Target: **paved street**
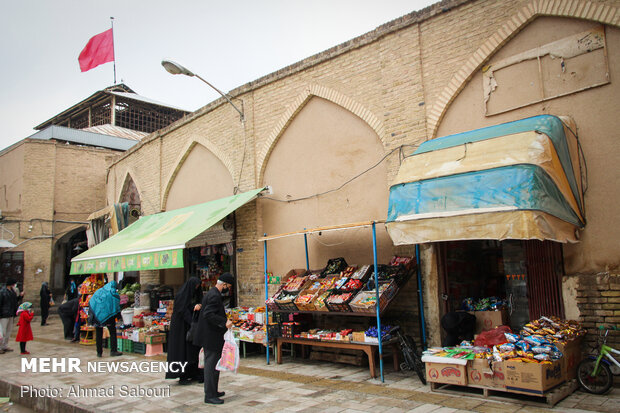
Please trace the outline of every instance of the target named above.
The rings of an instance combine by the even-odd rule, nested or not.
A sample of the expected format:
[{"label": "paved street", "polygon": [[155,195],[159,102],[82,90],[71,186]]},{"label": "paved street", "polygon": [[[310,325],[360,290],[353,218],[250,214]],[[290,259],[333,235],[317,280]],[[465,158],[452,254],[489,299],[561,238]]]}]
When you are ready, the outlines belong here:
[{"label": "paved street", "polygon": [[[242,360],[238,374],[221,373],[220,390],[226,391],[225,404],[217,407],[203,404],[202,385],[179,386],[175,381],[163,379],[163,374],[149,373],[21,373],[19,345],[12,340],[11,346],[17,350],[0,356],[0,398],[11,389],[11,400],[40,411],[77,412],[89,411],[98,412],[193,412],[197,410],[260,412],[376,412],[381,409],[382,413],[413,412],[419,413],[480,412],[528,412],[549,411],[544,407],[528,406],[518,401],[501,402],[474,396],[470,397],[431,392],[429,386],[422,386],[418,379],[407,373],[391,371],[390,363],[386,363],[385,383],[369,377],[367,368],[324,362],[310,361],[298,362],[286,357],[283,365],[266,364],[264,355],[249,356]],[[84,364],[90,361],[160,361],[165,359],[160,356],[146,358],[137,354],[128,354],[114,358],[106,357],[107,349],[102,359],[97,358],[94,346],[83,346],[62,340],[61,323],[57,316],[52,316],[48,327],[38,326],[36,317],[32,323],[36,341],[28,343],[29,357],[79,357]],[[620,388],[616,387],[606,396],[594,396],[578,391],[557,405],[552,411],[571,412],[620,412]],[[169,397],[119,397],[118,390],[122,385],[131,388],[169,388]],[[67,397],[68,390],[79,385],[84,389],[116,387],[117,391],[115,397]],[[19,395],[20,386],[30,386],[39,389],[62,389],[63,397],[55,400],[45,397],[33,398]]]}]

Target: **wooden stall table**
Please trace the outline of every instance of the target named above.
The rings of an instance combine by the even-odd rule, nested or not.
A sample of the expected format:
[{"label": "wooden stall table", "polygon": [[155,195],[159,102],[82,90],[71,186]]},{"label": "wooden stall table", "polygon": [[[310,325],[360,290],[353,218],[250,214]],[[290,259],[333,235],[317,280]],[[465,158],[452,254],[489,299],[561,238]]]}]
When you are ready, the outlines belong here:
[{"label": "wooden stall table", "polygon": [[[368,357],[370,373],[371,378],[376,378],[375,360],[375,356],[378,352],[378,343],[342,341],[324,341],[313,339],[291,338],[277,337],[277,364],[282,364],[282,344],[288,343],[293,344],[298,344],[302,346],[303,355],[305,358],[306,346],[327,347],[345,349],[360,350],[364,352]],[[392,349],[392,353],[394,368],[395,372],[400,370],[399,356],[398,341],[394,339],[383,343],[383,350],[389,345]]]}]

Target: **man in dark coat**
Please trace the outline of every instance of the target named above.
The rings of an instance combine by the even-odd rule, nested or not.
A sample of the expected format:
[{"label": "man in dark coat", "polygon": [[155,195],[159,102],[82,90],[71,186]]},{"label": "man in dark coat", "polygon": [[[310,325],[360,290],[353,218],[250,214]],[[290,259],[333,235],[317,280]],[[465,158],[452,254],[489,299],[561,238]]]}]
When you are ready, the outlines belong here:
[{"label": "man in dark coat", "polygon": [[69,340],[74,338],[74,333],[75,323],[79,309],[79,298],[75,298],[62,304],[58,308],[58,313],[60,317],[63,324],[64,330],[64,338]]},{"label": "man in dark coat", "polygon": [[8,278],[5,287],[0,290],[0,329],[2,333],[2,338],[0,341],[0,354],[4,354],[5,352],[14,351],[8,345],[12,329],[15,323],[14,319],[19,305],[19,302],[23,296],[23,291],[18,295],[15,290],[16,283],[16,279]]},{"label": "man in dark coat", "polygon": [[41,320],[41,326],[45,326],[49,314],[49,310],[52,299],[52,295],[49,289],[47,282],[43,282],[41,286],[40,293]]},{"label": "man in dark coat", "polygon": [[196,277],[192,277],[181,286],[175,297],[173,313],[171,317],[170,330],[168,336],[168,343],[167,362],[187,362],[184,372],[170,372],[166,373],[166,379],[172,379],[179,378],[179,384],[184,385],[189,384],[195,379],[202,383],[203,372],[198,370],[198,359],[200,348],[187,339],[187,334],[191,327],[195,310],[197,315],[201,308],[202,295],[201,280]]},{"label": "man in dark coat", "polygon": [[203,348],[204,354],[204,387],[205,397],[204,402],[211,404],[221,404],[225,402],[220,398],[226,394],[218,391],[219,373],[216,369],[216,365],[221,356],[222,351],[224,344],[224,335],[228,329],[232,327],[232,321],[227,319],[222,299],[222,293],[226,293],[234,284],[234,277],[229,273],[224,273],[219,278],[215,287],[210,289],[204,297],[202,301],[202,306],[199,321],[199,325],[197,341]]}]

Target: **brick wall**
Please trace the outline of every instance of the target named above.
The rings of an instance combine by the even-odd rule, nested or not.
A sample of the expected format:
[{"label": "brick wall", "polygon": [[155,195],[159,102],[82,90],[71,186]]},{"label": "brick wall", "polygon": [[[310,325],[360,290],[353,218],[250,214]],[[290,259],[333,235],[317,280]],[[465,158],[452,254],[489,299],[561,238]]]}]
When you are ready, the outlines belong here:
[{"label": "brick wall", "polygon": [[[603,273],[594,275],[580,275],[577,284],[577,303],[580,314],[580,322],[588,331],[586,338],[587,345],[592,345],[596,343],[598,332],[597,328],[602,325],[605,326],[620,326],[620,274]],[[620,348],[620,331],[611,331],[608,340],[608,344],[615,348]]]},{"label": "brick wall", "polygon": [[[400,145],[408,145],[407,154],[431,136],[452,96],[478,68],[478,56],[489,52],[515,35],[513,17],[523,14],[524,7],[538,15],[562,16],[594,20],[613,15],[613,11],[598,9],[599,4],[620,7],[620,1],[574,1],[520,0],[505,2],[490,0],[448,0],[390,22],[373,31],[242,86],[230,92],[234,98],[243,100],[247,122],[240,124],[237,114],[224,99],[217,100],[179,121],[147,137],[138,145],[126,152],[111,168],[107,194],[109,204],[116,200],[127,173],[131,174],[139,190],[145,214],[158,212],[170,181],[183,159],[184,153],[193,141],[201,141],[226,164],[236,185],[243,191],[259,186],[270,150],[309,97],[318,96],[340,105],[366,121],[375,131],[387,152]],[[256,241],[262,227],[260,207],[252,203],[237,211],[237,247],[244,251],[237,253],[240,304],[255,305],[263,300],[263,245]],[[439,315],[436,273],[423,273],[423,282],[426,294],[427,319],[438,325]],[[399,167],[398,156],[387,159],[388,181],[393,178]],[[434,254],[430,249],[423,267],[435,272]],[[409,290],[403,295],[413,299],[416,294]],[[620,22],[617,17],[612,23],[617,27]]]}]

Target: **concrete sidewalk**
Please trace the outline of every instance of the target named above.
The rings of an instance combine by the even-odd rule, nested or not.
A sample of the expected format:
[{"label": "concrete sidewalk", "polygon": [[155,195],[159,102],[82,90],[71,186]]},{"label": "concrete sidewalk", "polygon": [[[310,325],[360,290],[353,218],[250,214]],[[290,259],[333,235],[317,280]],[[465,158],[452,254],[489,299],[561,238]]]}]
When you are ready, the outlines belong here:
[{"label": "concrete sidewalk", "polygon": [[[392,371],[390,366],[386,365],[384,383],[377,379],[370,379],[367,368],[324,362],[286,358],[283,364],[277,365],[272,358],[270,365],[266,364],[265,355],[243,358],[237,374],[221,373],[220,390],[226,391],[225,404],[218,406],[204,405],[202,385],[179,386],[176,381],[163,379],[163,373],[21,373],[21,358],[18,343],[12,341],[11,346],[16,351],[0,355],[0,396],[10,396],[11,400],[39,411],[56,412],[187,412],[216,410],[220,411],[271,412],[375,412],[379,410],[383,413],[412,412],[534,412],[551,410],[565,412],[620,412],[620,389],[615,388],[606,396],[596,396],[578,391],[561,402],[554,409],[528,406],[519,401],[497,402],[482,398],[431,392],[429,386],[423,386],[414,374]],[[94,346],[83,346],[62,340],[62,327],[59,318],[53,316],[46,327],[38,326],[36,317],[33,321],[34,342],[28,343],[29,357],[79,357],[83,365],[90,361],[165,361],[163,356],[146,357],[133,353],[114,358],[106,357],[110,350],[105,350],[103,359],[97,358]],[[130,389],[168,389],[169,394],[162,397],[121,397],[118,391],[122,385]],[[116,394],[111,397],[84,397],[68,396],[69,389],[78,387],[85,389],[115,388]],[[41,390],[60,389],[63,397],[31,397],[27,393],[21,398],[22,385]]]}]

